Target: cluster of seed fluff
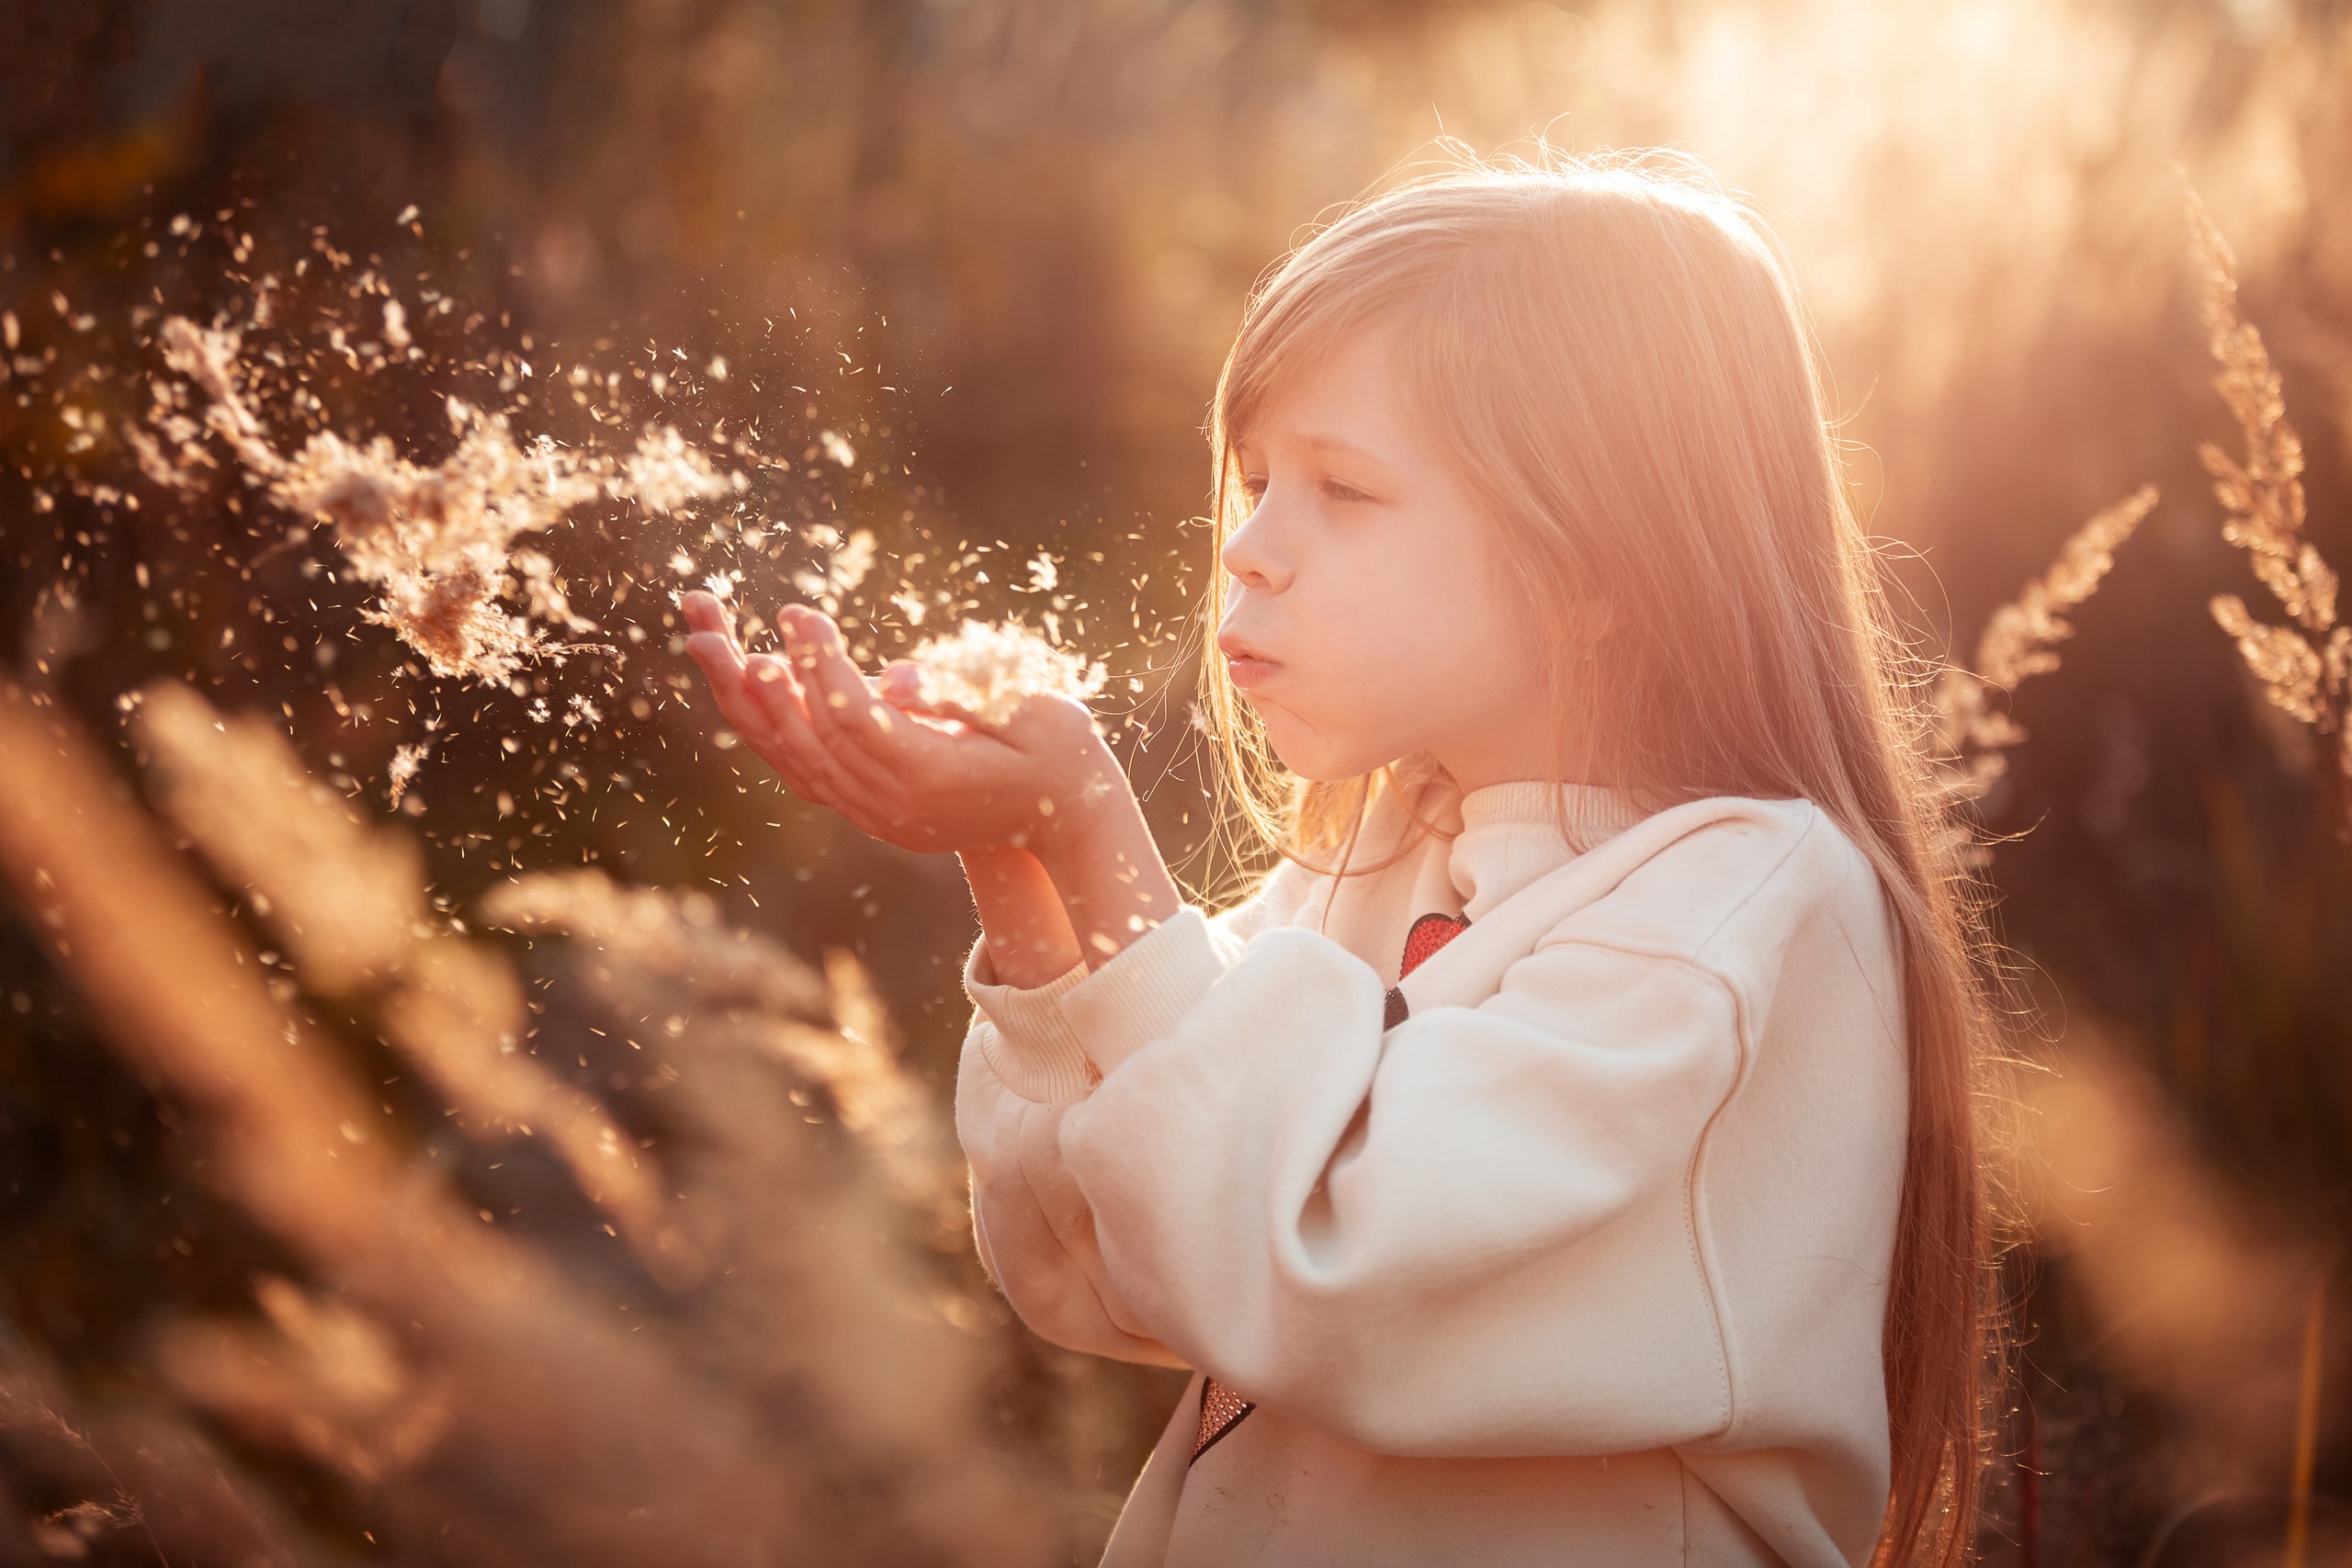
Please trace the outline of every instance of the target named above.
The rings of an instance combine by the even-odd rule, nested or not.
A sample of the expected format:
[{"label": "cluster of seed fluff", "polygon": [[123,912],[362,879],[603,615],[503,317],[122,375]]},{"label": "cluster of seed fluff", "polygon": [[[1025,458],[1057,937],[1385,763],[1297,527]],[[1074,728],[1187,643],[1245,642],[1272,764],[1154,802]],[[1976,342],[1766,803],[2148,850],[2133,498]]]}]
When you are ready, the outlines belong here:
[{"label": "cluster of seed fluff", "polygon": [[920,672],[921,696],[927,705],[952,705],[990,727],[1006,723],[1027,697],[1039,694],[1066,694],[1084,701],[1101,691],[1106,676],[1103,665],[1052,645],[1035,632],[1013,621],[992,624],[967,618],[956,633],[929,638],[909,655]]},{"label": "cluster of seed fluff", "polygon": [[[349,565],[380,592],[368,617],[391,628],[427,660],[435,673],[503,683],[526,660],[563,655],[567,649],[531,617],[576,633],[595,628],[573,611],[548,557],[515,546],[517,536],[553,528],[574,507],[600,496],[634,500],[650,512],[665,514],[744,489],[741,476],[722,471],[672,427],[650,425],[625,458],[561,449],[545,435],[526,441],[511,431],[507,418],[450,397],[446,407],[458,446],[437,465],[417,465],[381,435],[366,442],[321,429],[289,457],[269,441],[249,397],[239,333],[172,316],[159,333],[165,363],[204,394],[204,428],[220,436],[279,505],[329,524]],[[156,400],[165,438],[177,440],[176,456],[147,440],[138,452],[152,479],[187,489],[194,465],[209,461],[194,441],[199,425],[173,412],[180,401],[168,391]],[[509,600],[527,606],[527,615],[509,613]]]}]

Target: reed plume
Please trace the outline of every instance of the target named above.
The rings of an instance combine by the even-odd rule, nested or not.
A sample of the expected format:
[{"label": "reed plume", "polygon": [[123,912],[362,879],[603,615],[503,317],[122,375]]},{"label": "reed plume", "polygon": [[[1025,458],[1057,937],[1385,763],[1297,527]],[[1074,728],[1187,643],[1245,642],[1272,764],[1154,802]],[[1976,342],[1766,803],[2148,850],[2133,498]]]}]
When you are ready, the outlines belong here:
[{"label": "reed plume", "polygon": [[2217,372],[2213,383],[2245,443],[2243,461],[2207,441],[2197,448],[2225,513],[2222,537],[2245,551],[2250,566],[2288,618],[2288,625],[2258,620],[2237,593],[2217,594],[2210,602],[2211,612],[2273,705],[2310,728],[2337,838],[2352,844],[2352,626],[2338,620],[2338,576],[2302,533],[2306,516],[2303,444],[2286,413],[2282,385],[2258,329],[2236,313],[2238,285],[2233,253],[2192,191],[2188,201],[2191,240],[2200,284],[2200,312]]},{"label": "reed plume", "polygon": [[1948,802],[1956,805],[1980,799],[2006,772],[2007,750],[2028,738],[2026,730],[1991,699],[1995,690],[2007,694],[2031,676],[2054,671],[2062,663],[2055,646],[2075,635],[2067,616],[2091,597],[2113,566],[2116,553],[2132,536],[2159,500],[2154,485],[2144,485],[2091,517],[2066,540],[2054,561],[1990,615],[1978,639],[1972,670],[1950,665],[1940,671],[1929,701],[1933,750]]},{"label": "reed plume", "polygon": [[[543,1001],[530,1008],[507,955],[429,912],[413,845],[316,785],[267,723],[218,715],[184,688],[151,687],[138,725],[167,811],[251,916],[282,940],[291,964],[270,972],[148,817],[119,796],[86,741],[0,684],[0,877],[128,1065],[175,1103],[204,1154],[198,1174],[273,1240],[289,1264],[252,1280],[250,1304],[163,1307],[145,1326],[150,1393],[68,1417],[92,1446],[45,1461],[83,1501],[47,1529],[123,1538],[144,1519],[167,1560],[329,1565],[344,1559],[284,1522],[276,1474],[189,1436],[208,1421],[234,1433],[244,1450],[329,1472],[395,1537],[448,1563],[585,1565],[712,1559],[936,1564],[1062,1561],[1063,1485],[999,1442],[992,1396],[1013,1345],[1010,1316],[988,1306],[967,1244],[941,1247],[953,1146],[944,1113],[896,1056],[870,989],[841,961],[820,976],[780,948],[726,927],[702,897],[530,878],[492,904],[532,940]],[[436,1105],[426,1128],[408,1126],[350,1071],[319,1003],[342,1010],[413,1065]],[[66,1408],[0,1341],[0,1450],[40,1436],[10,1411]],[[548,1218],[493,1203],[483,1179],[520,1158]],[[596,1053],[606,1098],[557,1067]]]}]

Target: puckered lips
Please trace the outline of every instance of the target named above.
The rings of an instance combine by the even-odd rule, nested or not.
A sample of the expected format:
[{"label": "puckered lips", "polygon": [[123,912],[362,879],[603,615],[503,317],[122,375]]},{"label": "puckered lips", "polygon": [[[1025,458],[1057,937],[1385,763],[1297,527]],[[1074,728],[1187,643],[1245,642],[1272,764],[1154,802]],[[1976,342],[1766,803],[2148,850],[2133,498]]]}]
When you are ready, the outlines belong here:
[{"label": "puckered lips", "polygon": [[1227,660],[1230,677],[1236,685],[1246,690],[1264,683],[1281,670],[1279,662],[1267,658],[1245,640],[1231,633],[1222,633],[1217,639],[1217,647]]}]

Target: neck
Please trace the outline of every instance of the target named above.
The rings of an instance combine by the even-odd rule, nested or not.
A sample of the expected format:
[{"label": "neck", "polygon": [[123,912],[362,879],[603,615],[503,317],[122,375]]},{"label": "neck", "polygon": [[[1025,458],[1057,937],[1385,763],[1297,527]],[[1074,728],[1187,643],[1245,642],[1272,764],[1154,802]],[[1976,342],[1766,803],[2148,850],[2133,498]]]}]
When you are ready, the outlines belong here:
[{"label": "neck", "polygon": [[1431,749],[1430,755],[1458,791],[1464,795],[1497,784],[1521,782],[1584,784],[1598,783],[1589,748],[1569,747],[1565,753],[1552,752],[1533,747],[1507,747]]}]

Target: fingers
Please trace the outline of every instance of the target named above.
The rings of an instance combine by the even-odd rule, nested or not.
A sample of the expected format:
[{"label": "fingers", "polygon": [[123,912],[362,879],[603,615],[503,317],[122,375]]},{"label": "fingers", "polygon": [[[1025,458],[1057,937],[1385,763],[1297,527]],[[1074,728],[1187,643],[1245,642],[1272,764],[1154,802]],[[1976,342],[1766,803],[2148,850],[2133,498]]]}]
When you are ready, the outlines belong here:
[{"label": "fingers", "polygon": [[948,742],[881,700],[874,686],[849,660],[838,629],[828,617],[787,611],[783,618],[806,694],[811,728],[822,746],[843,769],[879,793],[898,793],[906,771]]},{"label": "fingers", "polygon": [[895,660],[887,664],[877,682],[877,692],[887,701],[902,709],[922,706],[921,670],[910,660]]},{"label": "fingers", "polygon": [[729,669],[739,677],[744,660],[731,610],[707,592],[698,591],[685,594],[680,602],[690,633],[687,643],[688,651],[716,683]]},{"label": "fingers", "polygon": [[703,671],[727,722],[805,798],[840,810],[847,780],[809,732],[797,691],[783,661],[771,655],[746,656],[738,640],[732,608],[707,592],[695,592],[679,601],[691,631],[686,650]]},{"label": "fingers", "polygon": [[744,686],[745,666],[740,649],[718,632],[698,631],[688,638],[687,651],[701,669],[725,719],[749,744],[764,754],[775,739],[774,724]]},{"label": "fingers", "polygon": [[736,644],[740,653],[732,608],[710,592],[698,590],[685,593],[679,602],[691,632],[719,634],[730,644]]},{"label": "fingers", "polygon": [[740,649],[721,634],[710,631],[697,631],[687,637],[686,649],[718,693],[726,688],[740,684],[743,674],[743,658]]},{"label": "fingers", "polygon": [[723,719],[754,751],[765,756],[775,748],[777,738],[767,716],[739,680],[728,682],[714,675],[709,682]]},{"label": "fingers", "polygon": [[866,792],[865,786],[843,769],[814,732],[807,708],[804,690],[785,660],[764,653],[752,656],[747,664],[746,687],[766,716],[776,738],[776,763],[798,794],[842,810],[845,802]]},{"label": "fingers", "polygon": [[794,605],[778,616],[792,658],[745,653],[738,637],[733,608],[714,595],[696,591],[679,600],[688,629],[687,650],[701,668],[728,721],[803,799],[838,810],[856,829],[898,842],[909,818],[902,757],[889,750],[890,733],[923,728],[880,702],[873,686],[856,671],[831,620]]},{"label": "fingers", "polygon": [[746,655],[739,637],[733,606],[707,592],[696,591],[684,595],[680,602],[689,630],[688,649],[716,684],[730,676],[739,684],[744,671]]}]

